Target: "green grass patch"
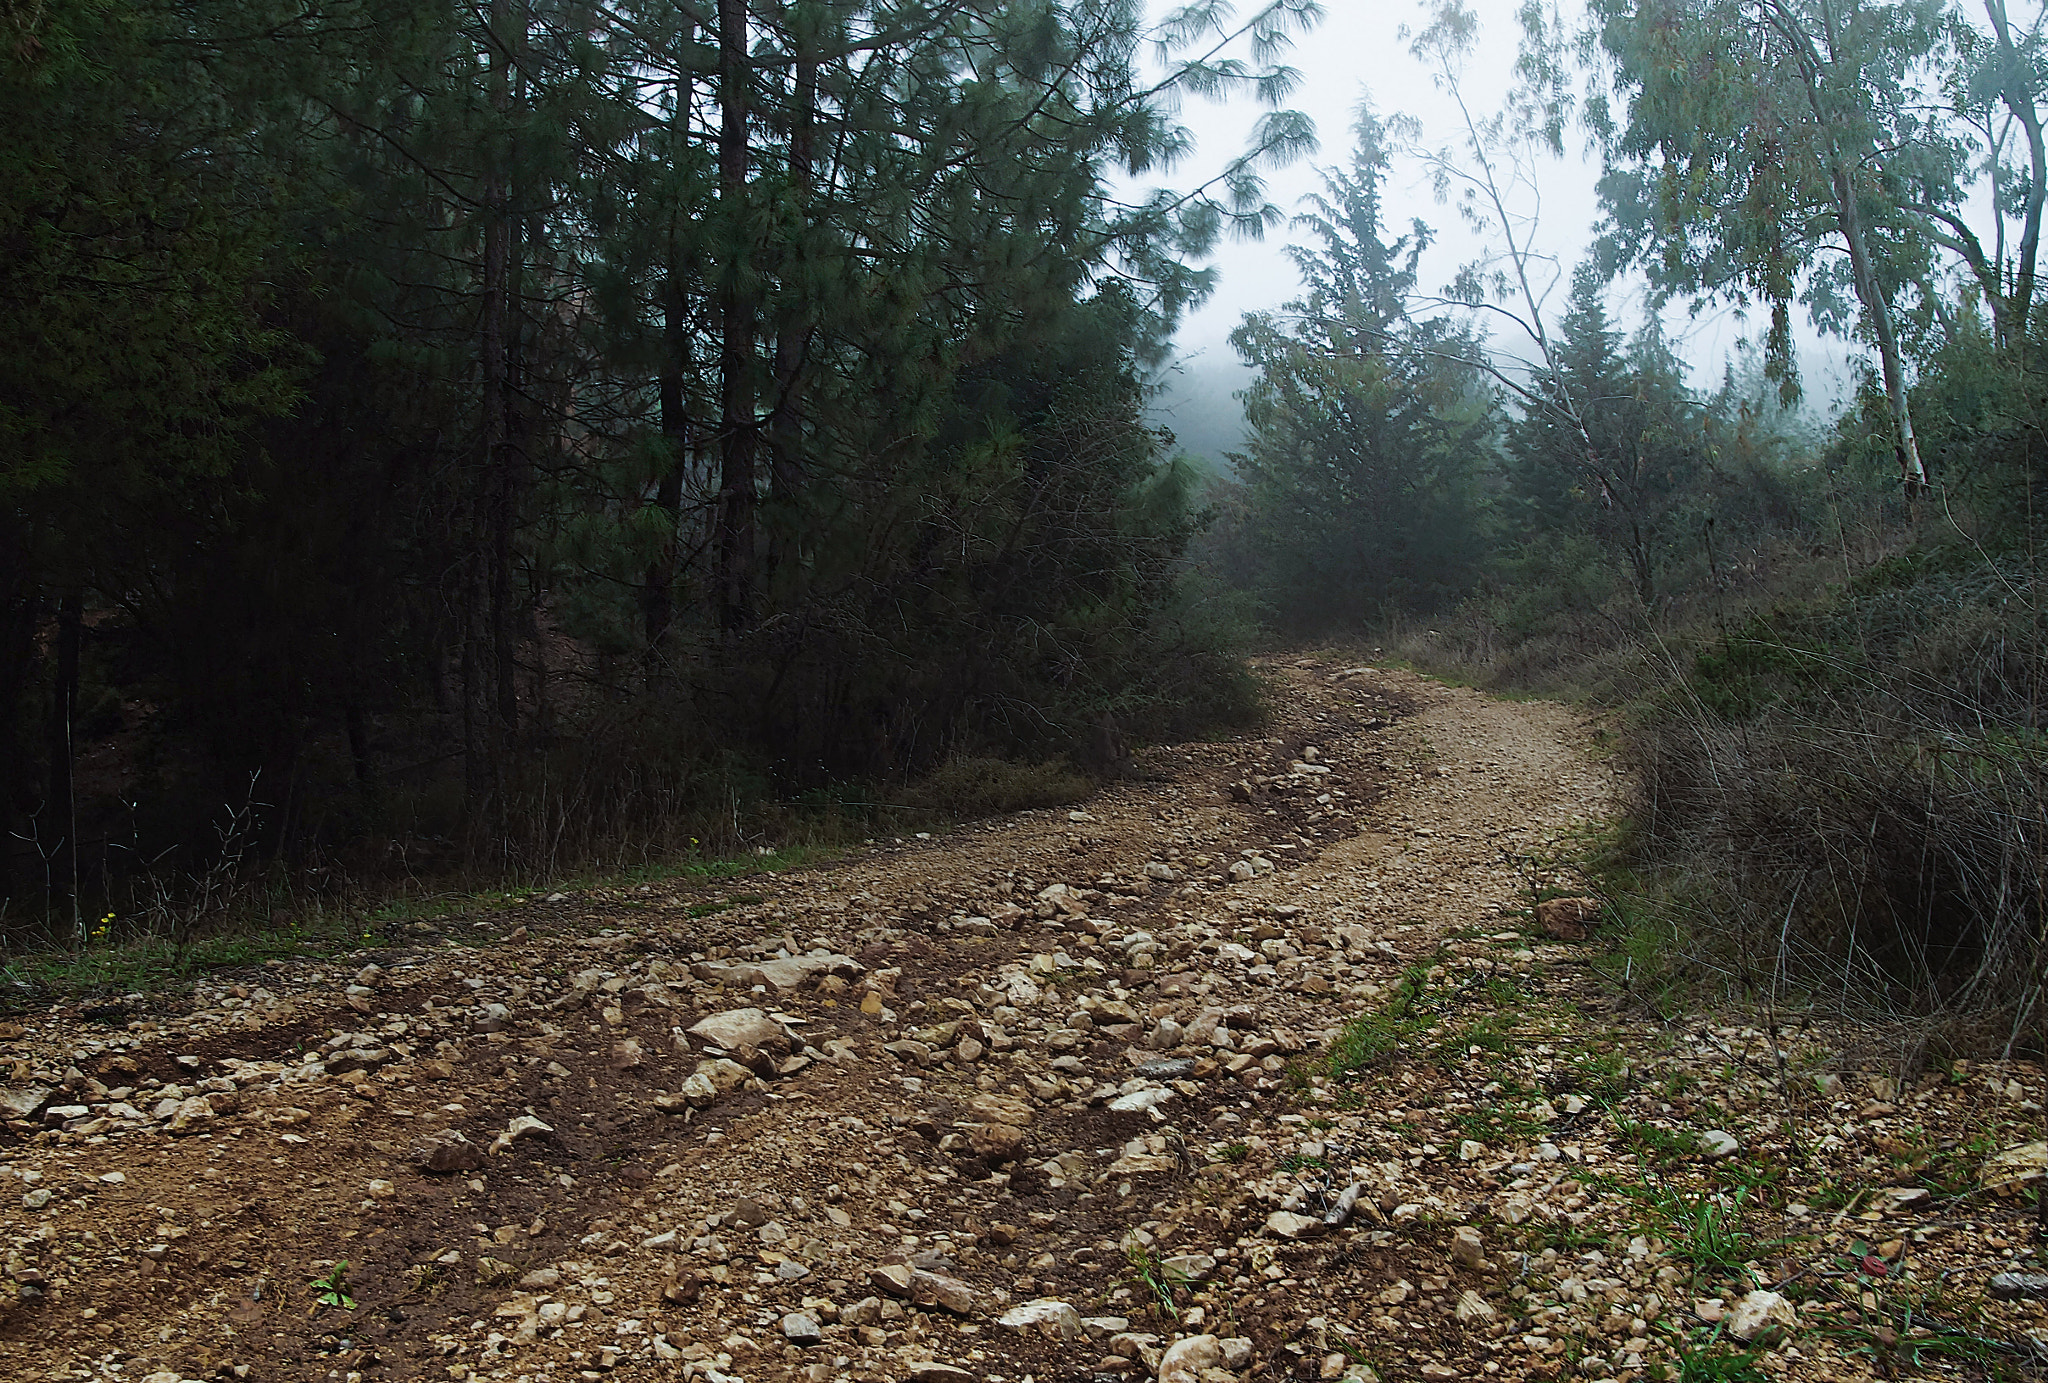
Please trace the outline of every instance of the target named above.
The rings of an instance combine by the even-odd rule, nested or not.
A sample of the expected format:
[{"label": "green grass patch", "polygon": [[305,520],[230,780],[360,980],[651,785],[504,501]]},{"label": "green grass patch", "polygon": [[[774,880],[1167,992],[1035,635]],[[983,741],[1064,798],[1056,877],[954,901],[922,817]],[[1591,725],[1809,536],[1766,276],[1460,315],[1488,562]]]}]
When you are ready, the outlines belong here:
[{"label": "green grass patch", "polygon": [[[1512,983],[1476,972],[1457,973],[1440,967],[1445,953],[1409,965],[1379,1008],[1353,1017],[1331,1045],[1324,1068],[1332,1078],[1348,1082],[1402,1054],[1425,1055],[1447,1069],[1463,1063],[1474,1050],[1500,1057],[1514,1051],[1519,1008],[1528,997]],[[1466,1009],[1479,1010],[1464,1017]]]},{"label": "green grass patch", "polygon": [[1362,1014],[1347,1023],[1329,1049],[1328,1072],[1333,1079],[1352,1080],[1399,1052],[1412,1046],[1415,1039],[1430,1025],[1428,1015],[1418,1009],[1428,988],[1429,961],[1408,966],[1379,1010]]},{"label": "green grass patch", "polygon": [[1698,1136],[1687,1130],[1668,1129],[1648,1122],[1616,1117],[1615,1123],[1618,1134],[1637,1156],[1642,1164],[1666,1169],[1692,1164],[1702,1157],[1702,1146]]},{"label": "green grass patch", "polygon": [[1674,1361],[1665,1374],[1672,1383],[1769,1383],[1769,1377],[1759,1365],[1762,1351],[1741,1348],[1724,1338],[1721,1326],[1682,1335],[1676,1345]]}]

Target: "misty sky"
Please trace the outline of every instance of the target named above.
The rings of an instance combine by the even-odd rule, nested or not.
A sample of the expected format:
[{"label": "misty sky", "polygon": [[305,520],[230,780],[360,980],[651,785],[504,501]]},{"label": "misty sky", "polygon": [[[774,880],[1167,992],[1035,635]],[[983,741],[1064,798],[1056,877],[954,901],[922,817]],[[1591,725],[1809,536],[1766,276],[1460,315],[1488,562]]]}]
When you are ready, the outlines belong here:
[{"label": "misty sky", "polygon": [[[1417,0],[1326,0],[1327,18],[1296,45],[1288,61],[1302,73],[1302,85],[1287,104],[1313,116],[1323,147],[1315,158],[1267,175],[1270,199],[1290,212],[1321,183],[1316,168],[1347,159],[1355,110],[1368,95],[1380,114],[1404,113],[1422,121],[1424,141],[1434,146],[1451,142],[1461,129],[1457,109],[1399,38],[1403,24],[1420,27],[1427,21]],[[1258,243],[1225,242],[1214,259],[1222,278],[1212,301],[1187,319],[1178,338],[1184,364],[1183,384],[1167,407],[1212,416],[1219,412],[1218,379],[1242,380],[1226,336],[1245,312],[1279,305],[1295,295],[1299,283],[1281,248],[1294,233],[1284,228]],[[1551,316],[1561,313],[1572,267],[1588,245],[1596,215],[1596,156],[1554,160],[1543,171],[1536,244],[1560,262]],[[1422,170],[1412,159],[1398,159],[1384,191],[1390,236],[1419,216],[1437,235],[1436,243],[1423,259],[1419,289],[1436,292],[1483,247],[1450,206],[1437,204]],[[1219,106],[1190,100],[1178,115],[1199,137],[1197,155],[1161,181],[1183,187],[1207,177],[1242,148],[1259,109],[1249,100]],[[1693,383],[1707,388],[1718,382],[1726,355],[1759,324],[1739,322],[1727,309],[1712,308],[1696,317],[1677,304],[1663,313],[1667,335],[1694,367]],[[1495,107],[1509,82],[1518,32],[1515,0],[1469,0],[1481,22],[1481,47],[1466,77],[1466,95],[1481,111]],[[1809,400],[1824,400],[1840,390],[1849,352],[1844,344],[1801,331],[1801,358]],[[1624,281],[1610,289],[1609,307],[1625,330],[1641,325],[1645,306],[1641,289]],[[1522,355],[1524,343],[1496,325],[1492,338],[1503,351]],[[1239,4],[1240,15],[1255,12],[1251,2]],[[1155,14],[1173,7],[1153,0]]]}]

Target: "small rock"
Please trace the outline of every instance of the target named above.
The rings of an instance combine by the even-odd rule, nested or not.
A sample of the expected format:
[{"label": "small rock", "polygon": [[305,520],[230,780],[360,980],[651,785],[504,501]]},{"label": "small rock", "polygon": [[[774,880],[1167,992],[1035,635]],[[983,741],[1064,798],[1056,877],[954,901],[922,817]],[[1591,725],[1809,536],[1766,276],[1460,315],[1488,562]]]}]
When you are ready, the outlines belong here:
[{"label": "small rock", "polygon": [[11,1087],[0,1091],[0,1119],[29,1119],[50,1100],[55,1093],[55,1087],[44,1085],[22,1087]]},{"label": "small rock", "polygon": [[1980,1185],[2002,1196],[2018,1195],[2028,1181],[2040,1179],[2048,1168],[2048,1142],[2037,1141],[2010,1147],[1987,1160],[1980,1173]]},{"label": "small rock", "polygon": [[1797,1314],[1791,1303],[1784,1296],[1765,1290],[1754,1290],[1737,1301],[1728,1316],[1728,1332],[1736,1338],[1748,1342],[1766,1340],[1797,1328]]},{"label": "small rock", "polygon": [[1469,1324],[1489,1322],[1495,1318],[1496,1311],[1477,1291],[1468,1288],[1462,1292],[1455,1306],[1455,1315],[1459,1321]]},{"label": "small rock", "polygon": [[1599,900],[1587,897],[1572,897],[1547,900],[1538,904],[1536,910],[1536,923],[1546,934],[1557,940],[1576,941],[1585,939],[1603,907]]},{"label": "small rock", "polygon": [[1170,1089],[1162,1087],[1135,1091],[1118,1097],[1108,1102],[1107,1108],[1113,1112],[1148,1112],[1173,1099],[1175,1093]]},{"label": "small rock", "polygon": [[756,1074],[749,1068],[728,1058],[718,1058],[699,1062],[692,1077],[684,1081],[682,1090],[686,1098],[695,1098],[691,1092],[701,1093],[702,1086],[692,1086],[692,1080],[700,1077],[711,1086],[716,1097],[739,1087]]},{"label": "small rock", "polygon": [[1084,1329],[1076,1310],[1066,1302],[1053,1299],[1038,1299],[1013,1308],[999,1318],[998,1324],[1016,1330],[1035,1330],[1039,1333],[1066,1341],[1078,1340]]},{"label": "small rock", "polygon": [[1720,1160],[1731,1156],[1739,1150],[1741,1145],[1738,1139],[1725,1131],[1716,1129],[1705,1132],[1700,1138],[1702,1149],[1710,1160]]},{"label": "small rock", "polygon": [[494,1141],[490,1150],[493,1154],[506,1150],[518,1142],[529,1138],[552,1134],[554,1129],[543,1121],[529,1114],[513,1117],[505,1130]]},{"label": "small rock", "polygon": [[1146,1046],[1155,1051],[1169,1051],[1181,1045],[1183,1038],[1183,1031],[1180,1024],[1169,1018],[1162,1019],[1146,1038]]},{"label": "small rock", "polygon": [[1476,1227],[1464,1226],[1454,1232],[1450,1247],[1451,1258],[1457,1266],[1473,1271],[1485,1271],[1491,1266],[1485,1258],[1482,1235]]},{"label": "small rock", "polygon": [[1160,1362],[1157,1377],[1159,1383],[1200,1383],[1203,1370],[1217,1367],[1221,1363],[1222,1353],[1219,1338],[1211,1334],[1202,1334],[1179,1340],[1167,1349]]},{"label": "small rock", "polygon": [[1324,1227],[1321,1219],[1284,1211],[1274,1211],[1266,1218],[1265,1227],[1268,1232],[1283,1239],[1298,1240],[1310,1237]]},{"label": "small rock", "polygon": [[167,1132],[180,1133],[189,1131],[197,1124],[212,1120],[217,1113],[211,1097],[195,1096],[181,1101],[171,1115],[166,1125]]},{"label": "small rock", "polygon": [[760,1009],[751,1007],[723,1012],[706,1018],[687,1029],[688,1034],[710,1045],[729,1050],[753,1049],[776,1052],[777,1056],[788,1054],[791,1044],[783,1027]]},{"label": "small rock", "polygon": [[972,1315],[980,1302],[977,1293],[967,1283],[939,1273],[917,1270],[912,1273],[908,1289],[911,1301],[924,1306],[937,1306],[958,1315]]},{"label": "small rock", "polygon": [[906,1264],[885,1264],[870,1270],[868,1274],[869,1285],[881,1292],[896,1298],[907,1298],[910,1294],[911,1281],[917,1271]]},{"label": "small rock", "polygon": [[485,1159],[484,1150],[469,1141],[461,1131],[454,1129],[443,1129],[432,1134],[412,1146],[411,1154],[415,1163],[421,1170],[432,1173],[467,1172],[481,1167]]},{"label": "small rock", "polygon": [[2004,1272],[1993,1275],[1989,1283],[1989,1290],[1992,1297],[1999,1300],[2032,1300],[2048,1297],[2048,1274]]},{"label": "small rock", "polygon": [[975,1097],[969,1104],[968,1113],[976,1121],[1005,1123],[1024,1128],[1032,1123],[1034,1115],[1031,1106],[1023,1100],[994,1094],[985,1094]]},{"label": "small rock", "polygon": [[47,1207],[54,1198],[54,1192],[47,1188],[38,1188],[25,1193],[22,1198],[24,1208],[31,1211],[40,1211]]},{"label": "small rock", "polygon": [[955,1365],[936,1361],[925,1361],[910,1365],[908,1372],[904,1375],[905,1383],[979,1383],[974,1373]]},{"label": "small rock", "polygon": [[783,1335],[790,1344],[801,1346],[817,1345],[823,1338],[820,1323],[811,1315],[801,1312],[793,1312],[783,1316],[780,1323]]}]

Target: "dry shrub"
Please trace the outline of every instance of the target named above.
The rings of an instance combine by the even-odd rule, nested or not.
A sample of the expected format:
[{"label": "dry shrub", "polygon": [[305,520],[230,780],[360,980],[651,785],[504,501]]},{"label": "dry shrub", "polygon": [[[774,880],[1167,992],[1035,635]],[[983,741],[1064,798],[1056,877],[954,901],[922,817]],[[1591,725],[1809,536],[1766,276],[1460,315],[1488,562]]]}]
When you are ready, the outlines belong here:
[{"label": "dry shrub", "polygon": [[1830,607],[1750,622],[1673,666],[1634,716],[1625,751],[1646,795],[1638,821],[1638,861],[1658,882],[1658,922],[1677,938],[1671,961],[1748,994],[1854,1014],[1912,1018],[1959,1050],[2011,1049],[2038,1025],[2048,872],[2048,738],[2042,734],[2041,682],[2048,669],[2036,613],[2047,589],[2019,565],[1943,566],[1923,558],[1874,571]]}]

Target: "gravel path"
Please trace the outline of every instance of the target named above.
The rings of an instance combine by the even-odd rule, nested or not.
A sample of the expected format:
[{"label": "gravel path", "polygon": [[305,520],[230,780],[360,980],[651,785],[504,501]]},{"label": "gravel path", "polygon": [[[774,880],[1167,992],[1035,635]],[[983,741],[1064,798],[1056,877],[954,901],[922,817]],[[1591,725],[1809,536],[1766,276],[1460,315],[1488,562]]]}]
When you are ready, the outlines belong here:
[{"label": "gravel path", "polygon": [[1912,1083],[1848,1067],[1818,1026],[1771,1043],[1753,1026],[1628,1013],[1596,974],[1568,860],[1617,807],[1617,781],[1578,715],[1321,656],[1269,664],[1276,714],[1260,736],[1148,751],[1084,809],[1024,813],[871,850],[838,865],[704,890],[661,884],[549,897],[395,938],[340,965],[270,965],[179,997],[39,1015],[0,1027],[0,1141],[0,1350],[7,1379],[846,1379],[960,1383],[1099,1378],[1225,1383],[1274,1378],[1642,1377],[1675,1362],[1813,1379],[2031,1371],[2042,1306],[1993,1274],[2033,1271],[2026,1199],[1980,1188],[2034,1166],[2040,1072],[2028,1064],[1965,1065]]}]

